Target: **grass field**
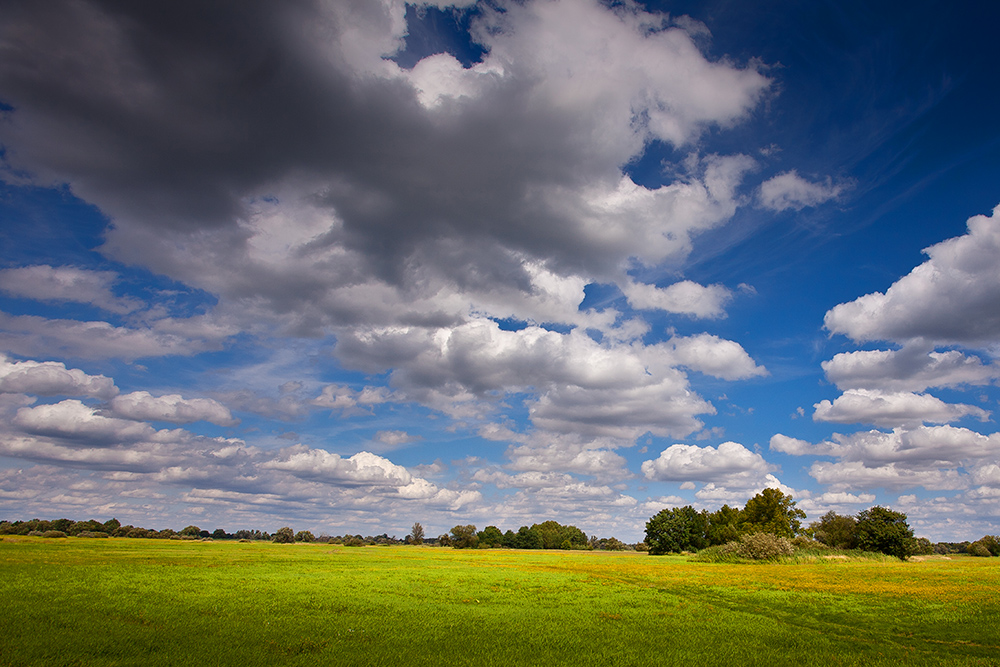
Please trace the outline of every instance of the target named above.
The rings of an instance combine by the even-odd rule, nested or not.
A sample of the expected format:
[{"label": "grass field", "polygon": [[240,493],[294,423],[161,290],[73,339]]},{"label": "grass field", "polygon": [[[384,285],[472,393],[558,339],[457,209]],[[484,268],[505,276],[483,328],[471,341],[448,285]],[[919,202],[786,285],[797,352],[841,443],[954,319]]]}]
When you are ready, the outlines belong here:
[{"label": "grass field", "polygon": [[961,557],[914,562],[818,560],[804,563],[743,565],[694,563],[685,558],[597,552],[469,551],[423,547],[346,548],[332,545],[173,541],[169,540],[5,538],[0,544],[0,665],[464,665],[737,665],[1000,665],[1000,559]]}]

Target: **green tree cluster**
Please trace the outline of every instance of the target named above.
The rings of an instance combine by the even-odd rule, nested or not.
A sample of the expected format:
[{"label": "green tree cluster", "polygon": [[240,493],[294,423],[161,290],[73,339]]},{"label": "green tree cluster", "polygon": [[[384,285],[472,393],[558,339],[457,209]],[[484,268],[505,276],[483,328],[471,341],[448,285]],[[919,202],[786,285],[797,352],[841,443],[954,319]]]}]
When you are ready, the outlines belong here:
[{"label": "green tree cluster", "polygon": [[655,555],[699,550],[708,546],[726,544],[746,535],[764,533],[791,539],[801,531],[800,519],[805,518],[805,513],[796,507],[793,498],[777,489],[768,488],[749,499],[741,511],[726,505],[715,512],[699,511],[690,506],[662,510],[646,523],[646,543],[650,554]]},{"label": "green tree cluster", "polygon": [[449,535],[443,536],[437,540],[441,546],[452,546],[456,548],[495,548],[500,547],[520,549],[589,549],[590,545],[586,534],[576,526],[559,524],[555,521],[550,520],[530,526],[521,526],[516,533],[510,529],[503,533],[495,526],[487,526],[484,530],[477,532],[475,525],[459,525],[452,528]]},{"label": "green tree cluster", "polygon": [[905,559],[909,556],[918,553],[929,553],[933,551],[933,547],[928,540],[914,538],[912,529],[908,525],[906,514],[878,506],[874,506],[860,512],[855,516],[844,516],[832,511],[827,513],[818,521],[811,524],[809,530],[816,540],[831,547],[846,549],[859,549],[872,552],[879,552]]}]

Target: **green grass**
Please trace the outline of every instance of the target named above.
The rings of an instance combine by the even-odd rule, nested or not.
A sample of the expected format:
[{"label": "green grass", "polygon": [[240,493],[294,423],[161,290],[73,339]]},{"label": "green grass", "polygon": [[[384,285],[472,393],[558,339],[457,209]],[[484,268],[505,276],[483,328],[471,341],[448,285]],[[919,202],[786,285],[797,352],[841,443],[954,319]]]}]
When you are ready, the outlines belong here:
[{"label": "green grass", "polygon": [[684,664],[795,665],[1000,665],[1000,559],[959,558],[918,562],[816,560],[778,564],[717,564],[631,553],[480,551],[411,547],[347,548],[329,545],[281,545],[252,543],[16,538],[0,541],[0,665],[442,665],[663,665]]}]

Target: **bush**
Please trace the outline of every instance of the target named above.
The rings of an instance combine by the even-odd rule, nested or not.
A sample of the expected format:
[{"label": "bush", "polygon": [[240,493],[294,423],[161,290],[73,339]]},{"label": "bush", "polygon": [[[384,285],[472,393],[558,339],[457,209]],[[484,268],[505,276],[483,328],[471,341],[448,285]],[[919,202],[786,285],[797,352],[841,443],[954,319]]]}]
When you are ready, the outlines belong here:
[{"label": "bush", "polygon": [[797,536],[791,540],[792,546],[796,549],[802,550],[806,549],[815,550],[826,550],[832,548],[825,544],[817,540],[815,540],[805,536]]},{"label": "bush", "polygon": [[738,542],[730,542],[722,548],[724,552],[733,553],[741,558],[756,560],[772,560],[784,556],[790,556],[795,552],[790,540],[784,537],[780,537],[769,533],[753,533],[742,537]]},{"label": "bush", "polygon": [[47,538],[64,538],[68,536],[65,532],[58,530],[47,530],[42,533],[41,536]]},{"label": "bush", "polygon": [[360,547],[367,546],[363,538],[359,536],[346,536],[343,541],[344,547]]},{"label": "bush", "polygon": [[84,538],[107,538],[110,536],[104,532],[87,531],[83,531],[79,533],[78,532],[77,537]]},{"label": "bush", "polygon": [[27,536],[36,536],[40,537],[44,536],[44,532],[36,530],[32,530],[32,531],[27,532]]},{"label": "bush", "polygon": [[306,530],[304,531],[300,531],[296,533],[294,538],[296,542],[301,542],[310,543],[315,541],[315,538],[311,531]]}]

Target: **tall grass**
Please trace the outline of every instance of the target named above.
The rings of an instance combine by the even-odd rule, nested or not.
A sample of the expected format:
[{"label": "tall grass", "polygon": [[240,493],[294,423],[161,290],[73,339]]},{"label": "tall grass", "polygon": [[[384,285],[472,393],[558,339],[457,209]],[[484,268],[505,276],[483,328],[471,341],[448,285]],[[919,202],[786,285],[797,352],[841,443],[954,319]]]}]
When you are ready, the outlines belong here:
[{"label": "tall grass", "polygon": [[686,557],[653,557],[636,553],[468,551],[423,547],[371,547],[352,549],[328,545],[280,545],[261,543],[9,538],[0,543],[0,665],[494,665],[668,665],[685,663],[759,665],[1000,665],[1000,568],[994,559],[963,558],[918,563],[823,560],[759,565],[691,563]]}]

